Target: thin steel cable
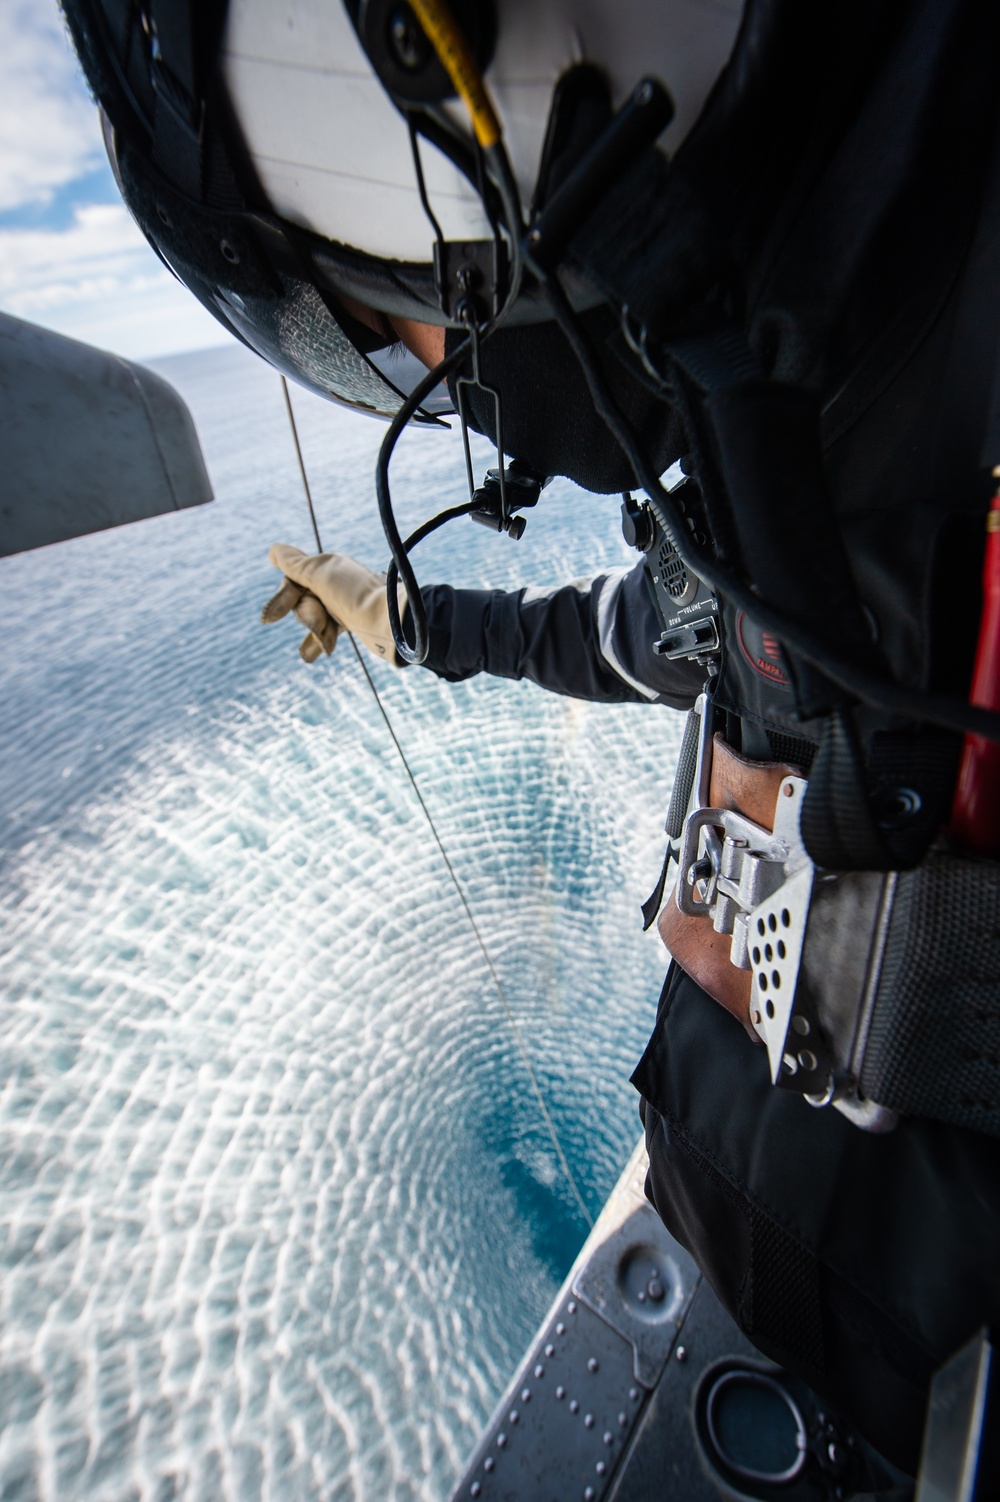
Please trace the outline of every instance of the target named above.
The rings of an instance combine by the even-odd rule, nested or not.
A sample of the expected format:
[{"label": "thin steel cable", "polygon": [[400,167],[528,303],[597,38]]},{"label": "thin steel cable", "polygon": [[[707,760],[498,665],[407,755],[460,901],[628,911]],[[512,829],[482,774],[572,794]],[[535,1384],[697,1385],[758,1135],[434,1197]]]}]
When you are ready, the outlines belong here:
[{"label": "thin steel cable", "polygon": [[[345,632],[388,732],[467,918],[490,975],[499,1000],[512,1032],[553,1147],[575,1200],[588,1226],[592,1229],[595,1221],[582,1196],[562,1146],[556,1126],[548,1109],[521,1033],[490,952],[473,912],[458,875],[453,865],[371,674],[352,633],[344,628]],[[281,383],[318,553],[323,550],[286,377],[280,375]]]}]

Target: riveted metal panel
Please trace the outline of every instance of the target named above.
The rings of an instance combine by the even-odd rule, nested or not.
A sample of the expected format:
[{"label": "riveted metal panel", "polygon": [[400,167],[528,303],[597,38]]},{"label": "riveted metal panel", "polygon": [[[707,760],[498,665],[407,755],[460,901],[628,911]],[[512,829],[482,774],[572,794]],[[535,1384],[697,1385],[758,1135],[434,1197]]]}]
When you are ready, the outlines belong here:
[{"label": "riveted metal panel", "polygon": [[692,1259],[669,1234],[644,1198],[645,1148],[640,1144],[570,1273],[559,1296],[498,1407],[453,1496],[453,1502],[599,1502],[606,1497],[666,1360],[699,1277]]}]

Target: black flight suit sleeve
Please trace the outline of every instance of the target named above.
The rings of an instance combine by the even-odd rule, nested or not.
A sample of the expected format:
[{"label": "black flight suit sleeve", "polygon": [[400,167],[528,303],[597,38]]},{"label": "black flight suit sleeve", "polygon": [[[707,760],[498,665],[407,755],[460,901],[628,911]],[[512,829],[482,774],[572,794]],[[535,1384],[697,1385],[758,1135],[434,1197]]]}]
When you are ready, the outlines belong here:
[{"label": "black flight suit sleeve", "polygon": [[430,585],[421,591],[428,618],[429,654],[425,665],[447,681],[459,681],[481,672],[514,679],[526,678],[553,692],[600,702],[653,702],[677,708],[689,708],[703,685],[705,671],[689,661],[667,662],[651,650],[662,629],[642,560],[635,568],[610,572],[548,591],[529,588],[514,592],[456,589],[446,585]]}]

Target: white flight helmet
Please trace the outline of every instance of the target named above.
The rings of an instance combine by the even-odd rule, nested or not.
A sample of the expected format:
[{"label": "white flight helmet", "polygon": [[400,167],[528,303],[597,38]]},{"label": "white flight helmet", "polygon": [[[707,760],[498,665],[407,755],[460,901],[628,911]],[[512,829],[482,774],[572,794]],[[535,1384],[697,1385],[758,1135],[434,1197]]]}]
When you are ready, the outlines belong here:
[{"label": "white flight helmet", "polygon": [[[246,145],[269,201],[278,215],[331,241],[386,261],[431,263],[434,235],[420,199],[407,123],[366,53],[346,5],[326,0],[231,0],[221,47],[222,72]],[[661,141],[671,154],[695,121],[732,48],[743,6],[740,0],[497,0],[493,49],[483,76],[501,121],[503,137],[524,205],[532,203],[556,83],[574,64],[593,63],[606,75],[614,109],[621,106],[642,76],[657,76],[674,100],[674,116]],[[447,240],[485,239],[493,234],[478,191],[439,148],[421,143],[423,170],[429,202]],[[470,120],[462,102],[454,98],[441,101],[440,111],[471,144]],[[391,42],[395,5],[352,6],[355,16],[376,11]]]},{"label": "white flight helmet", "polygon": [[[324,396],[388,417],[399,411],[409,387],[380,352],[393,336],[385,323],[376,333],[352,306],[433,323],[461,323],[443,290],[451,247],[479,246],[490,282],[489,253],[510,261],[516,235],[509,222],[543,202],[546,143],[559,138],[553,105],[568,78],[600,78],[608,116],[648,74],[661,80],[675,107],[661,144],[673,150],[695,121],[735,42],[743,0],[448,0],[449,20],[497,112],[501,144],[483,152],[442,58],[405,0],[63,0],[85,71],[104,111],[109,152],[125,201],[162,259],[220,321],[287,375]],[[516,323],[551,316],[529,276],[507,291],[503,320]],[[594,288],[570,270],[565,287],[577,309],[599,300]]]}]

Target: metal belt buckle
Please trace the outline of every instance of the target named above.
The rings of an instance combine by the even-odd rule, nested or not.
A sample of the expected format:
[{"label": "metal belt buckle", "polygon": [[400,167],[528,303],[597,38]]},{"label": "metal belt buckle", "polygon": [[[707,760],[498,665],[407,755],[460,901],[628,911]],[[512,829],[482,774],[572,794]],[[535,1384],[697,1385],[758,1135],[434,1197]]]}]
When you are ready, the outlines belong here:
[{"label": "metal belt buckle", "polygon": [[694,784],[680,844],[676,902],[682,913],[709,921],[717,933],[731,935],[730,963],[752,973],[750,1021],[767,1047],[772,1083],[801,1093],[814,1107],[832,1104],[864,1130],[885,1131],[895,1125],[897,1114],[860,1096],[857,1087],[885,939],[887,897],[891,902],[891,877],[871,872],[834,873],[817,868],[805,850],[799,826],[807,780],[790,774],[780,782],[772,832],[736,811],[709,806],[712,753],[711,697],[703,693],[695,706],[702,719]]}]

